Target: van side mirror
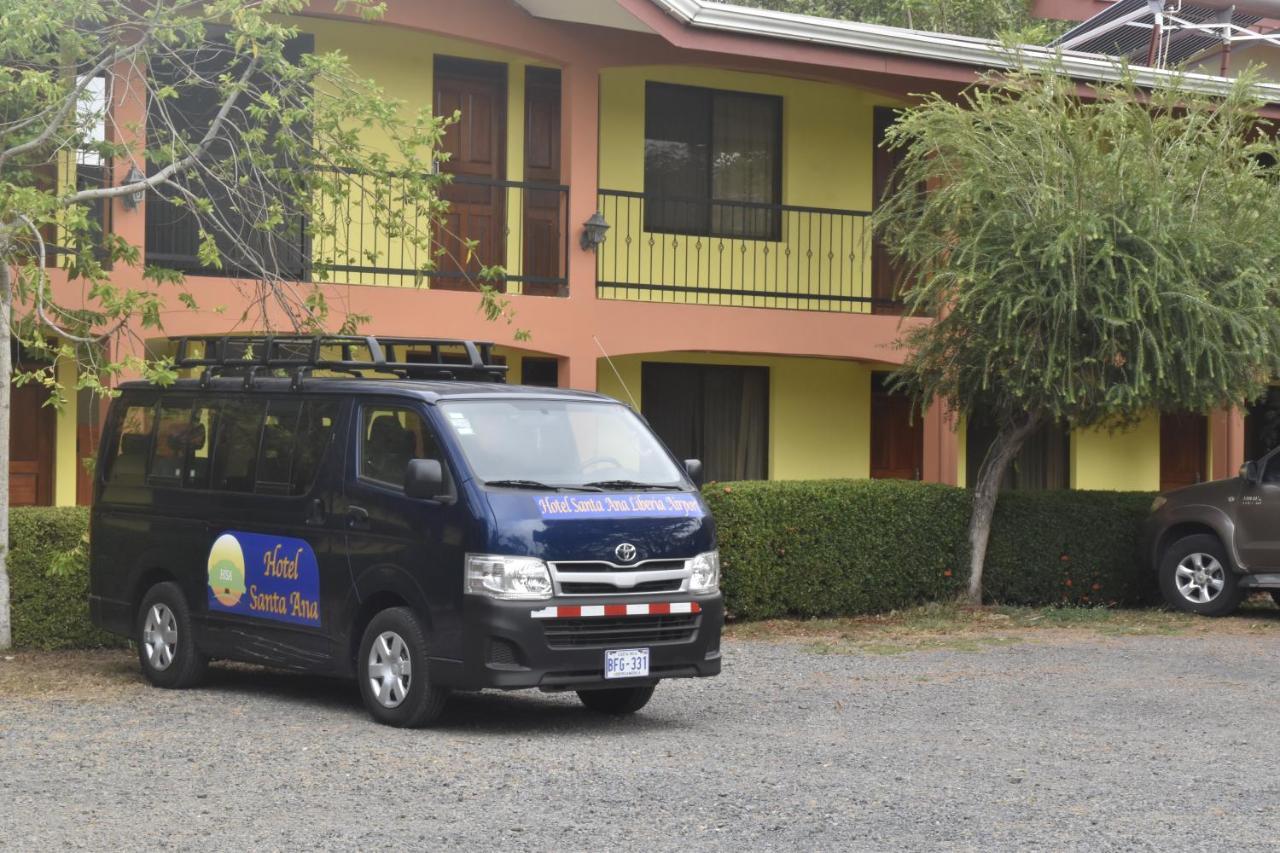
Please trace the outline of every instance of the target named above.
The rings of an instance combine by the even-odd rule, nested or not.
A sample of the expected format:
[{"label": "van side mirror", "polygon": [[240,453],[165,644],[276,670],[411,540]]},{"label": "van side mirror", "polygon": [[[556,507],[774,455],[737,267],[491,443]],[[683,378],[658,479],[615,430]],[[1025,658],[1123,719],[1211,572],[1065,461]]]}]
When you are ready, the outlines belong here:
[{"label": "van side mirror", "polygon": [[701,488],[703,484],[703,466],[701,461],[697,459],[686,459],[684,463],[686,474],[696,487]]},{"label": "van side mirror", "polygon": [[1246,462],[1241,466],[1240,473],[1240,477],[1250,484],[1257,484],[1260,480],[1260,470],[1257,462],[1251,460]]},{"label": "van side mirror", "polygon": [[444,474],[441,462],[433,459],[412,459],[409,463],[405,474],[404,489],[405,493],[408,497],[420,499],[438,499],[444,491]]}]

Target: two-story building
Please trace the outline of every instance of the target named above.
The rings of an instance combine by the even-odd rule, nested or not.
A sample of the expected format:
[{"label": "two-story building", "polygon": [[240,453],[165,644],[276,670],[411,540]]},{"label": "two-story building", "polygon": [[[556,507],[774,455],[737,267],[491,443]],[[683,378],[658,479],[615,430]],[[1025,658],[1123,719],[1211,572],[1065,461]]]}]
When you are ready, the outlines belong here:
[{"label": "two-story building", "polygon": [[[985,450],[983,425],[956,423],[940,407],[913,418],[907,401],[884,391],[884,375],[905,356],[894,344],[905,326],[929,320],[899,317],[892,267],[870,237],[868,217],[895,164],[878,143],[899,109],[923,91],[954,95],[983,71],[1008,65],[1009,51],[987,41],[680,0],[399,0],[375,23],[318,11],[297,19],[309,50],[341,49],[357,70],[409,104],[462,115],[447,136],[451,230],[479,241],[481,260],[507,269],[503,288],[530,340],[517,345],[509,327],[483,319],[474,290],[447,262],[419,285],[413,272],[418,265],[352,201],[351,246],[323,248],[335,262],[325,289],[333,305],[371,317],[367,328],[380,334],[495,339],[515,381],[596,389],[636,405],[679,456],[703,458],[710,479],[896,477],[965,484]],[[1153,489],[1233,472],[1243,458],[1242,417],[1225,411],[1208,418],[1157,416],[1126,434],[1043,432],[1025,451],[1013,484],[1023,488]],[[77,459],[92,454],[98,406],[83,396],[55,416],[30,385],[14,396],[14,503],[75,503],[89,493]],[[146,262],[183,269],[200,306],[233,306],[224,313],[172,309],[164,319],[169,335],[221,332],[242,292],[227,272],[202,268],[191,223],[157,196],[114,204],[104,214],[114,232],[142,247]],[[125,78],[105,84],[116,127],[144,133],[147,108]],[[1113,64],[1096,55],[1066,54],[1063,67],[1084,80],[1113,75]],[[609,226],[604,243],[594,248],[581,238],[587,222],[599,214]],[[81,165],[120,182],[131,164]],[[365,258],[364,240],[385,248],[376,265]],[[309,276],[307,250],[299,247],[298,279]],[[1030,61],[1048,62],[1051,53],[1032,50]],[[139,271],[122,267],[122,282]]]}]

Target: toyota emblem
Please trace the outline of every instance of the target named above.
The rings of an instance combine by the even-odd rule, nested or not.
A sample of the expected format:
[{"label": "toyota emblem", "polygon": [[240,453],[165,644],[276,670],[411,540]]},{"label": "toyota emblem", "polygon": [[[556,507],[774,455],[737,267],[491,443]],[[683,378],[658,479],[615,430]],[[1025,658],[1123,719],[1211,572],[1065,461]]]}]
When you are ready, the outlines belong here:
[{"label": "toyota emblem", "polygon": [[630,543],[622,543],[616,547],[615,552],[618,559],[625,563],[629,563],[636,559],[637,553],[636,547]]}]

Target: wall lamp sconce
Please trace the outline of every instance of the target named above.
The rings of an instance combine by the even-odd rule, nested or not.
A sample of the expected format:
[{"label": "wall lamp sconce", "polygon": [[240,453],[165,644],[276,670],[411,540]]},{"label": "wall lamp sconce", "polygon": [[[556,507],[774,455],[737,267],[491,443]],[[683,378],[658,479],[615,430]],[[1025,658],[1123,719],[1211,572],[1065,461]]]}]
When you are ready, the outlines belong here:
[{"label": "wall lamp sconce", "polygon": [[[123,199],[123,204],[126,210],[135,210],[141,205],[145,198],[145,188],[138,191],[125,195]],[[140,171],[136,164],[133,164],[124,179],[125,185],[133,184],[143,180],[147,177]]]},{"label": "wall lamp sconce", "polygon": [[598,246],[604,243],[610,226],[600,211],[596,211],[584,224],[580,240],[582,250],[596,250]]}]

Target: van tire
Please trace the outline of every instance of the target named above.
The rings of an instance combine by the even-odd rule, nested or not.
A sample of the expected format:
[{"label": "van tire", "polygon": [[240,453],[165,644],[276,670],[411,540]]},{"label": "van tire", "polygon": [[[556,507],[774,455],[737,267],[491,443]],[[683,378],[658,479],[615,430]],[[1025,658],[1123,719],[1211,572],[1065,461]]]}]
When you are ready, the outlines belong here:
[{"label": "van tire", "polygon": [[[363,634],[356,663],[358,684],[366,707],[376,721],[393,727],[410,728],[426,726],[438,718],[448,698],[448,690],[431,684],[427,677],[428,642],[427,633],[420,618],[407,607],[394,607],[379,612],[370,621]],[[395,700],[404,678],[398,671],[386,670],[381,678],[373,669],[384,665],[390,667],[402,666],[405,661],[409,663],[407,685],[397,701]],[[386,701],[379,698],[379,691],[373,686],[376,679],[380,684],[391,681]],[[384,639],[388,642],[380,644],[378,655],[374,656],[374,645]],[[395,654],[386,655],[389,649]]]},{"label": "van tire", "polygon": [[151,587],[143,598],[136,617],[134,638],[137,644],[140,665],[144,675],[153,686],[169,689],[182,689],[196,686],[202,681],[207,670],[208,658],[200,652],[195,640],[190,610],[181,588],[174,582],[162,582]]},{"label": "van tire", "polygon": [[577,691],[578,695],[584,706],[595,712],[614,715],[626,715],[635,713],[644,707],[650,700],[655,690],[655,685],[588,690]]},{"label": "van tire", "polygon": [[[1171,608],[1204,616],[1217,617],[1229,615],[1239,607],[1245,592],[1220,540],[1216,536],[1208,534],[1196,534],[1181,538],[1166,548],[1161,558],[1159,572],[1159,584],[1164,599]],[[1180,580],[1179,569],[1194,570],[1201,566],[1210,569],[1214,581],[1221,581],[1221,587],[1206,601],[1193,600],[1197,593],[1184,594],[1185,576]],[[1198,597],[1205,597],[1201,591]]]}]

